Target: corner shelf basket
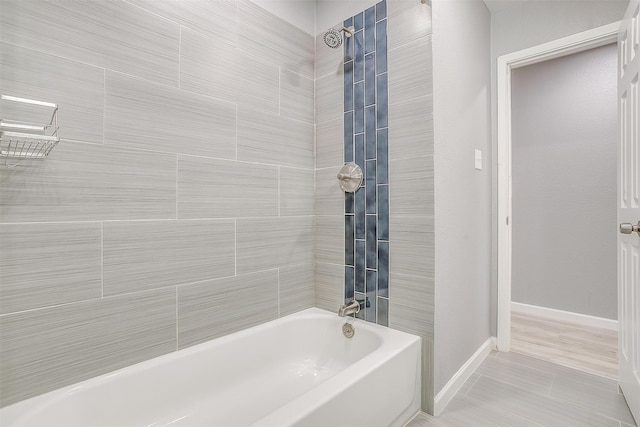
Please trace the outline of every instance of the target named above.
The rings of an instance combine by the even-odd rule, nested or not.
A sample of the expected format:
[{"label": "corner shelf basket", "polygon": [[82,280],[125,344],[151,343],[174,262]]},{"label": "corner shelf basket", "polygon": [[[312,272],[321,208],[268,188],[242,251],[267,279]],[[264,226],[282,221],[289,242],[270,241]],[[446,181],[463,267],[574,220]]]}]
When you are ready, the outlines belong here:
[{"label": "corner shelf basket", "polygon": [[7,104],[17,107],[14,109],[27,108],[40,110],[38,115],[43,117],[44,123],[37,123],[8,119],[0,119],[0,159],[5,159],[5,166],[8,159],[42,159],[46,158],[59,141],[57,119],[58,105],[54,103],[34,100],[6,95],[0,96],[3,103],[8,102],[17,104]]}]

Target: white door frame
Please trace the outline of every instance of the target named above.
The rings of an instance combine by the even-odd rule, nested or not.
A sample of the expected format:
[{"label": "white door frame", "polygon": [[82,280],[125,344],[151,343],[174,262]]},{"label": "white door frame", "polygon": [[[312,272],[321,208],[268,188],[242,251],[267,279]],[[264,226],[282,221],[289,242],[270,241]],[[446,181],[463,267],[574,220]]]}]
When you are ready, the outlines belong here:
[{"label": "white door frame", "polygon": [[529,48],[498,57],[497,64],[497,148],[498,155],[497,172],[498,181],[497,190],[498,215],[497,240],[498,247],[497,338],[497,350],[502,351],[509,351],[510,346],[511,312],[511,280],[512,252],[511,217],[512,213],[511,152],[511,70],[517,68],[564,56],[616,42],[620,26],[620,21]]}]

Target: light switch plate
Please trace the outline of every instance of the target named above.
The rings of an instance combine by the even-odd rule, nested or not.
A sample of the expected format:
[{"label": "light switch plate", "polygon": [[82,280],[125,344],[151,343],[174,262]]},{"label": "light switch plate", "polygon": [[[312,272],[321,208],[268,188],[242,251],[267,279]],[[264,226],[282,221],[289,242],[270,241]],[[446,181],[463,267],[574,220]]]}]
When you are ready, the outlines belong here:
[{"label": "light switch plate", "polygon": [[476,149],[475,152],[475,169],[478,170],[482,170],[482,151]]}]

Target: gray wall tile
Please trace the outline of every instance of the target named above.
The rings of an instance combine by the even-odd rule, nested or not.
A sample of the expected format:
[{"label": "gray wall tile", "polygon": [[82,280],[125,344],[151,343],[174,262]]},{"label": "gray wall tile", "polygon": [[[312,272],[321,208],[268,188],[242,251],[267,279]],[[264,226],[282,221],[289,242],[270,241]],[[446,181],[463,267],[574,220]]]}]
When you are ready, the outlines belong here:
[{"label": "gray wall tile", "polygon": [[[344,222],[344,214],[341,215],[329,216],[316,215],[315,241],[316,259],[318,263],[340,264],[344,265],[344,260],[345,256],[344,251],[344,232],[345,227]],[[341,283],[344,285],[344,281]]]},{"label": "gray wall tile", "polygon": [[2,345],[0,349],[0,380],[2,384],[1,405],[6,405],[154,357],[173,351],[176,347],[175,288],[153,291],[88,301],[18,313],[0,317],[2,332]]},{"label": "gray wall tile", "polygon": [[83,223],[12,224],[0,226],[0,314],[2,314],[102,297],[102,258],[101,224],[96,222]]},{"label": "gray wall tile", "polygon": [[345,110],[344,106],[343,91],[343,72],[338,73],[333,73],[316,79],[316,123],[324,123],[342,118]]},{"label": "gray wall tile", "polygon": [[312,124],[314,123],[314,113],[315,109],[314,94],[314,80],[304,76],[282,68],[280,70],[280,114],[285,117],[302,121]]},{"label": "gray wall tile", "polygon": [[202,158],[179,155],[178,160],[177,206],[179,218],[220,218],[270,216],[276,216],[278,212],[278,174],[277,167],[224,160]]},{"label": "gray wall tile", "polygon": [[341,264],[316,263],[314,275],[315,279],[315,285],[316,307],[318,307],[336,313],[340,305],[344,304],[344,295],[345,291],[344,280],[344,273],[345,267]]},{"label": "gray wall tile", "polygon": [[241,274],[290,265],[309,263],[313,262],[313,217],[253,218],[241,218],[237,220],[236,238],[237,252],[237,273]]},{"label": "gray wall tile", "polygon": [[314,170],[310,169],[299,169],[284,167],[280,167],[279,176],[279,190],[280,216],[305,216],[314,214]]},{"label": "gray wall tile", "polygon": [[[420,216],[390,216],[390,273],[397,273],[427,277],[434,277],[435,249],[434,222],[433,216],[424,215]],[[393,288],[390,284],[390,299],[393,299]]]},{"label": "gray wall tile", "polygon": [[[191,285],[178,286],[178,345],[180,349],[272,320],[278,318],[278,270],[270,270],[227,278],[213,280]],[[242,306],[239,310],[238,302],[242,302]]]},{"label": "gray wall tile", "polygon": [[262,111],[239,108],[238,115],[238,160],[264,163],[313,169],[314,165],[313,156],[313,138],[314,132],[313,125]]},{"label": "gray wall tile", "polygon": [[127,293],[235,275],[235,220],[176,220],[172,221],[121,221],[104,223],[104,296]]},{"label": "gray wall tile", "polygon": [[[433,154],[433,105],[432,96],[417,98],[404,102],[389,104],[389,160],[412,158],[418,156],[428,156]],[[393,97],[393,92],[390,92],[390,97]]]},{"label": "gray wall tile", "polygon": [[85,221],[115,219],[142,219],[175,218],[175,156],[99,145],[79,143],[62,140],[44,162],[21,163],[19,167],[2,170],[3,178],[0,182],[0,215],[4,222],[60,221]]},{"label": "gray wall tile", "polygon": [[[0,47],[0,74],[2,78],[2,94],[57,103],[59,107],[58,116],[59,136],[63,138],[96,143],[103,143],[104,69],[98,68],[24,48],[2,43]],[[3,103],[2,118],[26,121],[30,118],[22,116],[12,117],[7,109],[8,103]]]},{"label": "gray wall tile", "polygon": [[[2,3],[0,38],[6,42],[98,66],[112,69],[169,85],[178,86],[179,25],[130,4],[120,1],[81,0],[57,1],[21,1],[9,0]],[[104,19],[108,19],[109,25],[105,25]]]},{"label": "gray wall tile", "polygon": [[337,177],[340,167],[316,169],[315,196],[315,211],[316,215],[331,216],[344,214],[344,206],[345,194],[340,187]]},{"label": "gray wall tile", "polygon": [[391,273],[390,278],[389,319],[389,326],[402,331],[433,339],[434,305],[434,279],[416,276],[412,276],[403,274]]},{"label": "gray wall tile", "polygon": [[316,158],[316,168],[322,168],[341,166],[343,163],[344,152],[343,145],[344,136],[343,123],[343,118],[340,119],[316,125],[316,144],[315,148]]},{"label": "gray wall tile", "polygon": [[182,28],[180,73],[180,88],[244,105],[248,105],[275,113],[279,112],[279,71],[277,66],[257,60],[239,49],[227,39],[204,35],[186,28]]},{"label": "gray wall tile", "polygon": [[427,36],[410,43],[389,51],[389,70],[388,74],[389,94],[389,103],[400,102],[414,98],[433,94],[432,56],[431,45],[431,36]]},{"label": "gray wall tile", "polygon": [[218,38],[224,38],[235,44],[237,37],[237,0],[218,0],[212,1],[190,0],[185,1],[165,0],[125,0],[131,3],[198,32]]},{"label": "gray wall tile", "polygon": [[393,216],[418,215],[433,215],[434,209],[434,180],[433,157],[429,156],[426,157],[417,157],[391,161],[389,166],[390,182],[390,214]]},{"label": "gray wall tile", "polygon": [[279,313],[281,317],[315,306],[315,296],[314,283],[313,262],[309,262],[304,264],[280,267],[279,270]]},{"label": "gray wall tile", "polygon": [[314,78],[314,40],[312,36],[276,16],[248,0],[238,0],[238,46],[252,57],[272,62],[291,71],[305,76],[309,78]]},{"label": "gray wall tile", "polygon": [[236,153],[236,104],[216,100],[190,92],[153,83],[118,73],[107,71],[106,78],[105,113],[105,144],[109,144],[149,150],[233,159]]},{"label": "gray wall tile", "polygon": [[411,42],[419,38],[424,37],[432,33],[431,6],[418,2],[399,0],[401,1],[388,1],[388,26],[387,33],[389,50],[393,49]]}]

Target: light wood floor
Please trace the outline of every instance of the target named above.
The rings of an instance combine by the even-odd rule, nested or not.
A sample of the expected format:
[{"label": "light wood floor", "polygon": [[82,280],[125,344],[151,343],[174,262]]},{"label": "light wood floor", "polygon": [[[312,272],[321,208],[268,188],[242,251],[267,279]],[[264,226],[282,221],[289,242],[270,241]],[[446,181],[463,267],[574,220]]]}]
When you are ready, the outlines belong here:
[{"label": "light wood floor", "polygon": [[583,326],[577,324],[559,321],[513,311],[512,315],[511,344],[511,351],[540,359],[593,374],[617,380],[618,376],[617,353],[617,331]]},{"label": "light wood floor", "polygon": [[516,353],[494,353],[489,355],[447,406],[441,416],[435,418],[422,412],[405,427],[491,427],[502,426],[525,427],[565,427],[600,426],[623,427],[636,426],[622,394],[618,394],[616,381]]}]

